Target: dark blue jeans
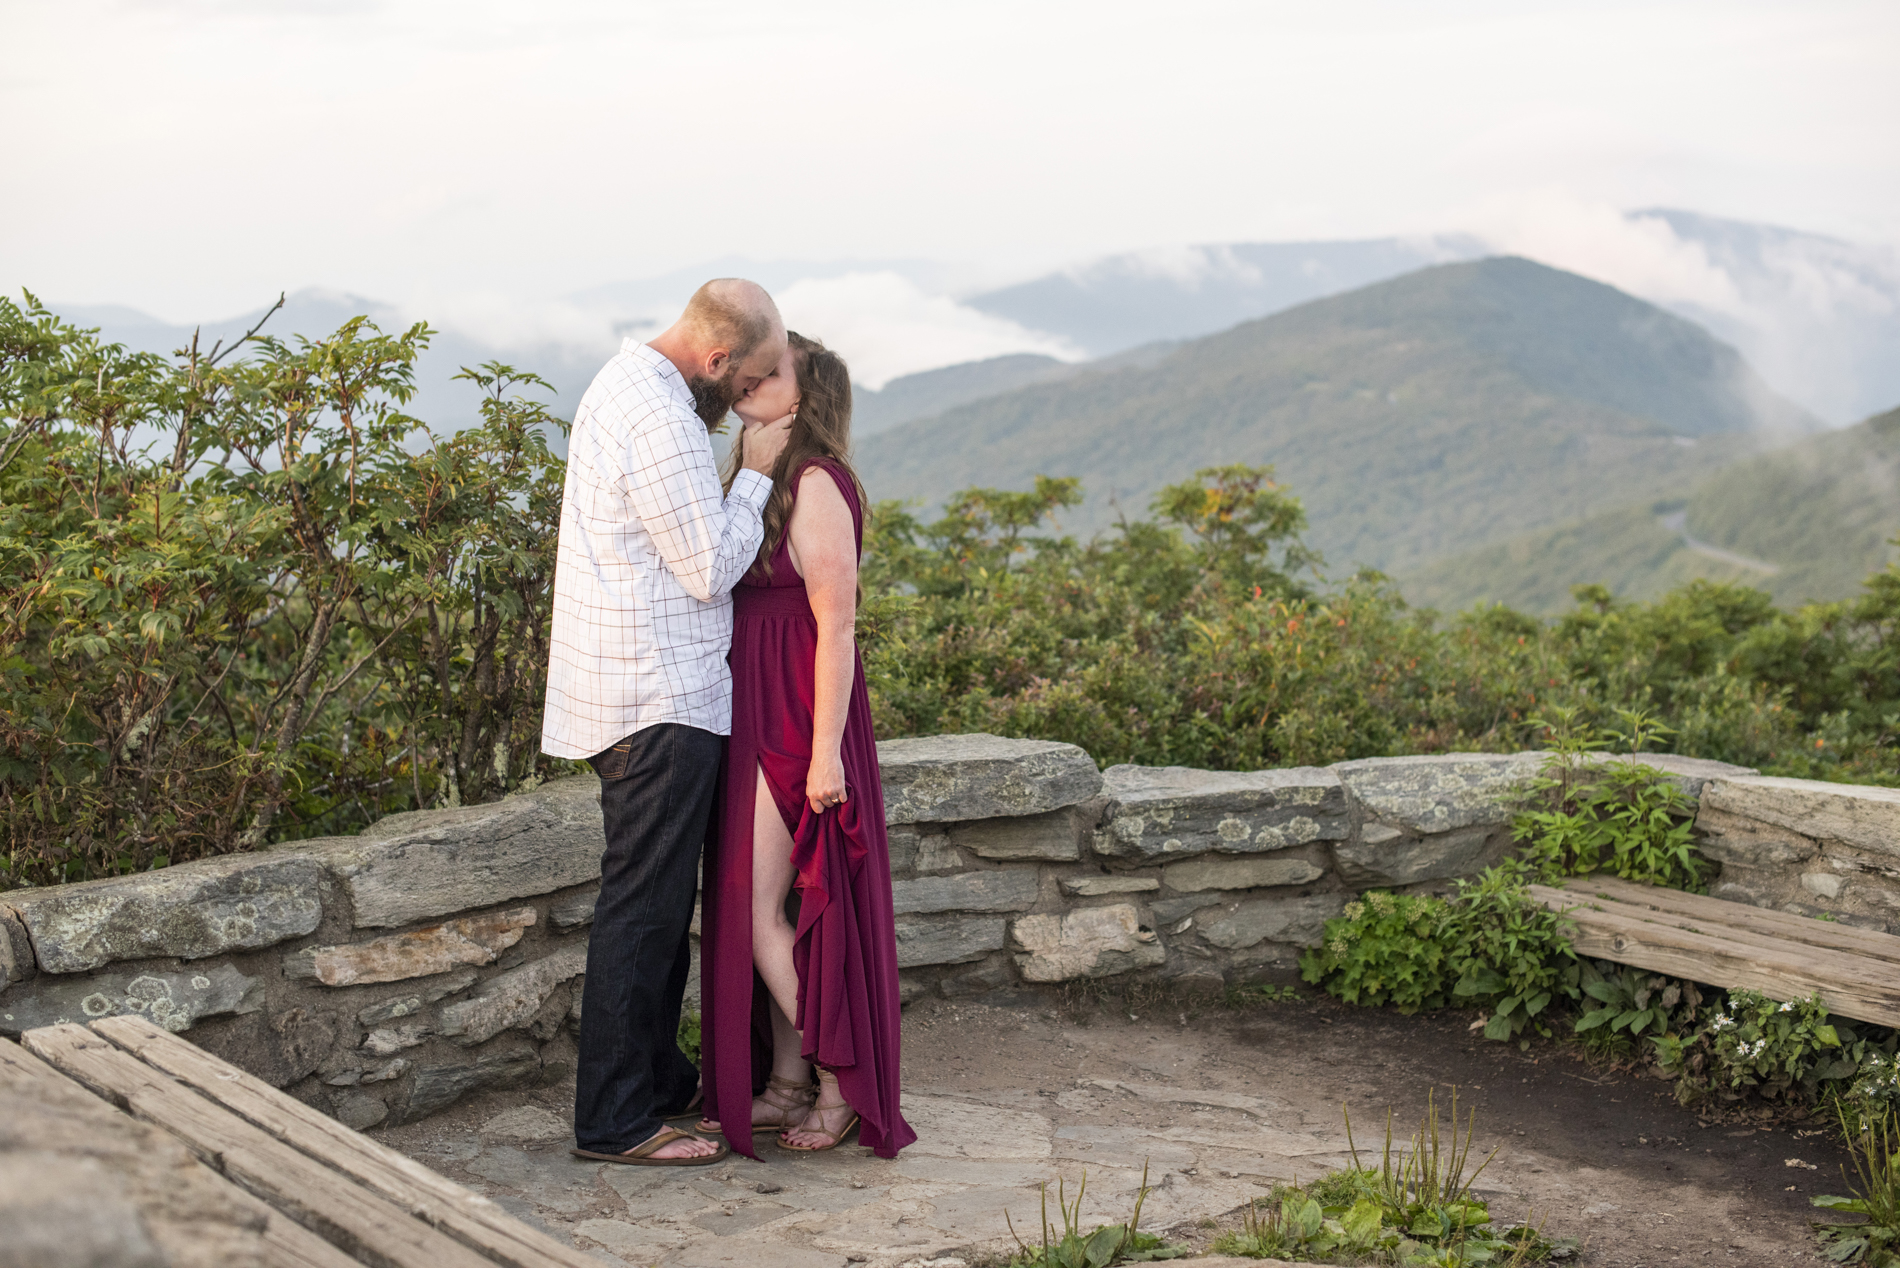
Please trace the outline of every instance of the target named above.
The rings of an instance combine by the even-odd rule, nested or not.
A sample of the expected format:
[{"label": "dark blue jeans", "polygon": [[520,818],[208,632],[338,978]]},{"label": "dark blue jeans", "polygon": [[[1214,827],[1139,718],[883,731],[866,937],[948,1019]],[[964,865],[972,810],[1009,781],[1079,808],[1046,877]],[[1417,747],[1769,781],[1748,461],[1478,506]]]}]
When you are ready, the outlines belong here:
[{"label": "dark blue jeans", "polygon": [[661,724],[638,731],[589,761],[601,778],[606,843],[600,892],[590,935],[579,1040],[575,1126],[577,1145],[592,1152],[621,1153],[656,1134],[666,1114],[683,1110],[695,1091],[697,1070],[678,1048],[676,1037],[690,962],[689,932],[702,850],[723,762],[725,739],[709,732],[680,724]]}]

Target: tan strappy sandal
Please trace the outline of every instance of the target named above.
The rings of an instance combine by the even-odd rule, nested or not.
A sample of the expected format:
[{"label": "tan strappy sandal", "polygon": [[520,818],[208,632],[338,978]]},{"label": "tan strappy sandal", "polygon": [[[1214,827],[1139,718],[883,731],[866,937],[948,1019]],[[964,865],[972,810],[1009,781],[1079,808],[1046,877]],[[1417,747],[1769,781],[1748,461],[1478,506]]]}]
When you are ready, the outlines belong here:
[{"label": "tan strappy sandal", "polygon": [[[851,1110],[849,1118],[838,1131],[834,1132],[824,1128],[809,1126],[802,1122],[798,1126],[781,1129],[775,1143],[779,1149],[794,1152],[823,1152],[837,1147],[861,1123],[860,1115],[842,1098],[836,1075],[827,1069],[818,1068],[819,1095],[806,1119],[840,1109]],[[814,1146],[792,1144],[787,1141],[786,1134],[789,1130],[829,1138],[827,1143]],[[837,1103],[828,1106],[823,1103],[826,1090],[837,1096]]]},{"label": "tan strappy sandal", "polygon": [[[817,1090],[813,1083],[782,1079],[775,1075],[769,1077],[767,1084],[759,1099],[764,1100],[777,1114],[776,1121],[754,1122],[751,1129],[754,1136],[769,1134],[789,1129],[796,1125],[791,1117],[796,1113],[801,1119],[817,1097]],[[723,1130],[718,1123],[702,1118],[694,1129],[703,1134],[718,1134]]]}]

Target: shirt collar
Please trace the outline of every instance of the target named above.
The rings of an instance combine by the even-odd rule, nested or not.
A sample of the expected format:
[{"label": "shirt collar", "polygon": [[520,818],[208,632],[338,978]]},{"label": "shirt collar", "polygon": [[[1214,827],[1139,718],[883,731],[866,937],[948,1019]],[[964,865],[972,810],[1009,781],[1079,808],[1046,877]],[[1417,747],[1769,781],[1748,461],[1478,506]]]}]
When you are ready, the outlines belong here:
[{"label": "shirt collar", "polygon": [[667,386],[676,399],[691,409],[694,404],[692,394],[679,370],[670,359],[649,345],[631,337],[624,337],[622,345],[622,352],[644,366]]}]

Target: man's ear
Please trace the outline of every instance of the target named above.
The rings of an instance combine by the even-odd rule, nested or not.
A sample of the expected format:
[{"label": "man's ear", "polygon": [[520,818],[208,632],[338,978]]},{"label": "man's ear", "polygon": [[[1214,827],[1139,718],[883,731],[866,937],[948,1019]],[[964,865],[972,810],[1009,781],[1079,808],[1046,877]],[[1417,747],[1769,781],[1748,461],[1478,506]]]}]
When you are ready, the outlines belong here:
[{"label": "man's ear", "polygon": [[715,379],[720,378],[732,359],[729,350],[722,348],[717,348],[707,354],[704,363],[708,376]]}]

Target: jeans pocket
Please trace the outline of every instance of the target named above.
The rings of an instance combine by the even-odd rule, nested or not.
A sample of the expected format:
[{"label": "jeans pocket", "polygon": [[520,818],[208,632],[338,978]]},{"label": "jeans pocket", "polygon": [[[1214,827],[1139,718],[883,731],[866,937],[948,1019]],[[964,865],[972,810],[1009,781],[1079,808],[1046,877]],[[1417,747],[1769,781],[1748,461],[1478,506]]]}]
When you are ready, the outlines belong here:
[{"label": "jeans pocket", "polygon": [[615,745],[588,759],[589,763],[600,778],[604,780],[617,780],[625,775],[631,759],[631,739]]}]

